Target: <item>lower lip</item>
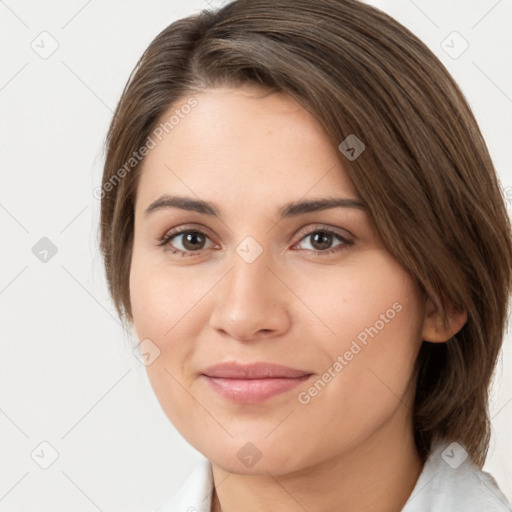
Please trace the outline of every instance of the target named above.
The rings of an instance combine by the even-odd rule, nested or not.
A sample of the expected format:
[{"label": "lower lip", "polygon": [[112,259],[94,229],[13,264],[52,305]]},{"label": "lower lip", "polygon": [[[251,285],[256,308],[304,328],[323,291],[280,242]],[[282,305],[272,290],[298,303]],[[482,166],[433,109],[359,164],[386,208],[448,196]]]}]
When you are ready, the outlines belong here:
[{"label": "lower lip", "polygon": [[291,390],[311,377],[311,375],[307,375],[295,378],[273,378],[251,379],[238,379],[211,377],[203,375],[212,389],[222,396],[236,403],[242,403],[247,404],[260,402],[287,391]]}]

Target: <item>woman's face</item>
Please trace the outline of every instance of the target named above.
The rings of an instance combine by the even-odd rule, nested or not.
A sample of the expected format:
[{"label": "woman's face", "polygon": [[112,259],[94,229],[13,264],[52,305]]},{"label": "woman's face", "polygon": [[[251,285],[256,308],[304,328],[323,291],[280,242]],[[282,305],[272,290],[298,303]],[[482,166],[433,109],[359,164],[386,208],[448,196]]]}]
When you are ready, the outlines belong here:
[{"label": "woman's face", "polygon": [[[162,130],[145,159],[137,192],[133,254],[130,277],[131,302],[135,332],[151,348],[147,369],[151,384],[166,414],[188,442],[218,466],[232,472],[281,474],[311,466],[380,438],[412,429],[410,417],[415,384],[411,377],[422,336],[423,310],[418,289],[413,280],[384,247],[342,166],[348,161],[329,140],[315,118],[284,93],[264,95],[260,89],[249,87],[238,89],[210,89],[187,98],[169,110],[163,121],[175,114],[172,129]],[[270,363],[299,370],[286,378],[279,369],[273,374],[246,373],[240,367],[222,375],[210,368],[221,363]],[[325,208],[315,201],[346,199],[346,204]]]}]

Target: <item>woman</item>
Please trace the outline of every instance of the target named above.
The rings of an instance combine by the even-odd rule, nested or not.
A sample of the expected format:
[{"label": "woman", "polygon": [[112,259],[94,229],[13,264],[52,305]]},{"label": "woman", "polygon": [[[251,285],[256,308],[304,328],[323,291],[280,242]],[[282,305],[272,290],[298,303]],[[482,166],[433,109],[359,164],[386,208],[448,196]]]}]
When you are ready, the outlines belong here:
[{"label": "woman", "polygon": [[502,342],[511,287],[512,246],[510,225],[493,165],[474,118],[459,89],[437,58],[409,31],[382,12],[354,0],[238,0],[220,9],[177,21],[160,33],[145,51],[124,90],[108,134],[102,190],[101,241],[109,287],[121,318],[136,331],[146,362],[149,379],[165,413],[188,442],[206,457],[176,496],[162,506],[161,511],[302,510],[311,511],[503,511],[511,509],[492,477],[481,470],[489,444],[488,389]]}]

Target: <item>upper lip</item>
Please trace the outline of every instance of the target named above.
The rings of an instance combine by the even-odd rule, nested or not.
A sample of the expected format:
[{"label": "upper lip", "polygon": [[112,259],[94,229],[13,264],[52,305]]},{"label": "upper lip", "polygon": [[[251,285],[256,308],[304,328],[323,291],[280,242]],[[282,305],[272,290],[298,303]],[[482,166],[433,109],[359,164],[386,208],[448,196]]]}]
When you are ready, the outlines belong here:
[{"label": "upper lip", "polygon": [[242,379],[282,378],[296,378],[304,376],[311,375],[311,372],[304,371],[281,365],[265,362],[261,362],[246,364],[235,362],[224,362],[208,367],[201,374],[211,377],[223,378]]}]

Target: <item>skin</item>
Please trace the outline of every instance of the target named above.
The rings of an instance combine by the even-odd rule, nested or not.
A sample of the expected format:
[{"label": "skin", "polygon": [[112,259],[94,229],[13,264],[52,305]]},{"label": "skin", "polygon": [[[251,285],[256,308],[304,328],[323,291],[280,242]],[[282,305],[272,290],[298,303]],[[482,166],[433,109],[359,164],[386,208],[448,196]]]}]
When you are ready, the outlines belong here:
[{"label": "skin", "polygon": [[[449,329],[443,329],[429,301],[425,303],[414,280],[385,248],[365,209],[336,207],[278,220],[277,209],[287,202],[330,197],[359,199],[343,168],[344,160],[314,117],[284,93],[267,94],[257,87],[217,88],[192,95],[199,103],[145,157],[136,196],[134,241],[130,280],[133,325],[140,340],[150,338],[160,349],[160,356],[147,368],[149,379],[165,413],[185,439],[211,461],[216,489],[212,501],[213,512],[277,510],[282,511],[399,511],[407,500],[423,467],[414,445],[411,415],[415,386],[413,367],[422,339],[440,343],[462,328],[466,313],[453,313]],[[256,404],[235,404],[212,391],[199,374],[208,366],[223,361],[270,361],[316,374],[299,387]],[[397,303],[402,307],[307,405],[297,399],[350,348],[352,341]],[[176,208],[162,208],[145,215],[147,207],[164,193],[215,202],[222,219]],[[167,248],[158,245],[160,239],[178,226],[203,231],[207,237],[189,243],[179,235],[168,241]],[[263,252],[249,264],[235,250],[248,235],[257,241]],[[236,455],[250,441],[262,455],[255,465],[247,468]],[[347,245],[334,235],[323,250],[310,234],[331,228],[353,243]],[[188,250],[191,255],[172,254],[172,249]]]}]

